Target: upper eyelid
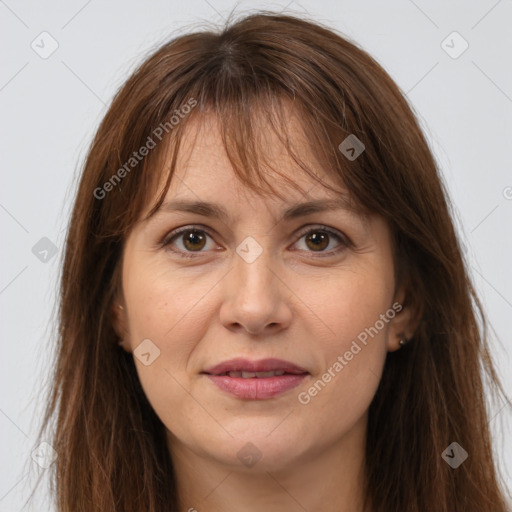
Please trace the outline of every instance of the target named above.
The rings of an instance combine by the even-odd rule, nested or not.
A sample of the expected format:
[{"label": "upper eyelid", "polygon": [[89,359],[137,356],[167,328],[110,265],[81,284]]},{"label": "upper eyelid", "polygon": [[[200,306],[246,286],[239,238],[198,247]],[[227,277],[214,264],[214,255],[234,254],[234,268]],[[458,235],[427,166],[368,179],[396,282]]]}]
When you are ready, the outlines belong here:
[{"label": "upper eyelid", "polygon": [[163,244],[167,243],[175,237],[183,233],[183,232],[195,230],[199,231],[203,231],[211,237],[213,238],[212,231],[208,228],[204,226],[199,225],[195,225],[186,225],[175,229],[165,234],[162,240]]},{"label": "upper eyelid", "polygon": [[[339,238],[341,242],[347,245],[352,245],[351,241],[345,233],[337,229],[321,224],[312,224],[300,229],[296,230],[295,235],[301,237],[314,230],[325,231]],[[213,239],[212,230],[202,225],[190,224],[175,229],[165,235],[160,245],[164,245],[170,244],[171,240],[172,240],[185,232],[195,230],[204,232]],[[198,251],[199,254],[202,251]]]}]

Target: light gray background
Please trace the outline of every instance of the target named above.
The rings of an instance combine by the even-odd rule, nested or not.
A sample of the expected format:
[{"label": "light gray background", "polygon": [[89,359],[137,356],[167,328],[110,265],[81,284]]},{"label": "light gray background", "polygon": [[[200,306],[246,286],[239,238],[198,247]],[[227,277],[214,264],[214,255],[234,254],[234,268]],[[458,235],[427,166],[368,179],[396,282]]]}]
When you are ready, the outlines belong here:
[{"label": "light gray background", "polygon": [[[91,138],[115,91],[149,50],[172,35],[190,30],[188,25],[206,20],[221,23],[235,6],[239,13],[264,8],[308,15],[345,33],[375,57],[404,91],[417,112],[443,173],[455,206],[455,211],[476,285],[501,344],[493,341],[493,353],[508,394],[512,396],[512,378],[510,371],[512,298],[511,245],[512,198],[511,147],[512,105],[511,36],[512,1],[349,1],[236,2],[228,0],[151,1],[119,0],[26,1],[0,0],[0,41],[2,49],[0,80],[2,185],[0,189],[0,221],[3,248],[0,281],[1,330],[0,465],[0,511],[19,511],[34,482],[28,474],[45,472],[31,460],[42,400],[43,378],[48,371],[50,324],[65,232],[79,168]],[[494,407],[490,426],[495,434],[495,450],[510,489],[511,485],[512,441],[509,435],[510,403]],[[470,46],[457,58],[453,58],[442,48],[442,42],[456,30]],[[59,249],[45,264],[33,254],[32,247],[45,236]],[[58,43],[58,49],[45,60],[31,48],[31,41],[50,49],[50,41],[37,36],[46,30]],[[450,37],[447,42],[454,52],[461,48],[462,41]],[[42,511],[44,491],[34,503]]]}]

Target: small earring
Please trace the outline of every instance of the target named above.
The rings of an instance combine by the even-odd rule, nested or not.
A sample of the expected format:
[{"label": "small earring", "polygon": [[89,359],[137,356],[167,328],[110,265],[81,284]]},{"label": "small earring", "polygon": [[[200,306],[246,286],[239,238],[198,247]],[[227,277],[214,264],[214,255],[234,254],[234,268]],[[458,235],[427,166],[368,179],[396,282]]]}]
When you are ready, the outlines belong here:
[{"label": "small earring", "polygon": [[124,307],[122,305],[118,304],[118,307],[122,310],[124,310]]},{"label": "small earring", "polygon": [[124,344],[124,340],[119,339],[121,340],[118,341],[118,345],[122,347]]},{"label": "small earring", "polygon": [[402,347],[407,344],[409,340],[408,340],[405,338],[401,338],[399,341],[399,345]]}]

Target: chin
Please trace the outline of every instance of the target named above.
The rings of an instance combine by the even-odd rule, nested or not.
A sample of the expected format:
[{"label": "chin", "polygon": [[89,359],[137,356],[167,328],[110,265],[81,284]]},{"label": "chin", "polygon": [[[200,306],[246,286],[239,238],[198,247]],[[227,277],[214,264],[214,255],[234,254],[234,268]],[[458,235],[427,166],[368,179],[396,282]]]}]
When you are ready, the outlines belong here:
[{"label": "chin", "polygon": [[[294,467],[307,450],[308,440],[297,431],[290,431],[290,426],[284,429],[284,423],[278,427],[283,418],[266,418],[261,421],[248,420],[250,424],[239,422],[235,427],[227,428],[233,437],[223,436],[222,440],[212,440],[212,445],[204,448],[209,450],[210,455],[224,464],[232,471],[269,472],[284,470],[289,467]],[[216,446],[213,454],[211,447]]]}]

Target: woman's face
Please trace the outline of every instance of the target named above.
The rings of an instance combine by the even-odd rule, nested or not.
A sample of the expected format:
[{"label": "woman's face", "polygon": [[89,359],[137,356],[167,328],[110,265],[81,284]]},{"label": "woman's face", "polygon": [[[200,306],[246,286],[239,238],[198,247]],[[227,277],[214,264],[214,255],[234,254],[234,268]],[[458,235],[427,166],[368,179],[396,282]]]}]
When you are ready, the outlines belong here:
[{"label": "woman's face", "polygon": [[[387,351],[398,349],[399,335],[405,334],[406,310],[400,311],[400,296],[394,296],[395,282],[390,232],[386,223],[379,217],[364,218],[346,208],[295,211],[296,215],[283,216],[291,208],[310,201],[339,199],[339,195],[329,191],[300,171],[268,129],[265,133],[271,163],[301,186],[303,194],[276,178],[274,185],[286,194],[286,201],[258,196],[235,179],[214,122],[202,127],[190,123],[175,175],[162,207],[151,219],[134,227],[125,244],[122,270],[123,310],[117,309],[114,322],[127,350],[133,352],[136,369],[147,398],[168,431],[168,443],[172,454],[194,454],[233,468],[253,467],[268,470],[290,467],[334,446],[350,446],[364,437],[367,411],[378,386]],[[195,212],[173,209],[171,202],[210,203],[226,217],[217,218],[204,208]],[[298,148],[307,148],[295,117],[290,123]],[[318,164],[302,150],[301,158],[318,169]],[[173,236],[172,231],[186,227],[186,232]],[[334,183],[322,173],[325,182]],[[213,368],[224,362],[229,366]]]}]

